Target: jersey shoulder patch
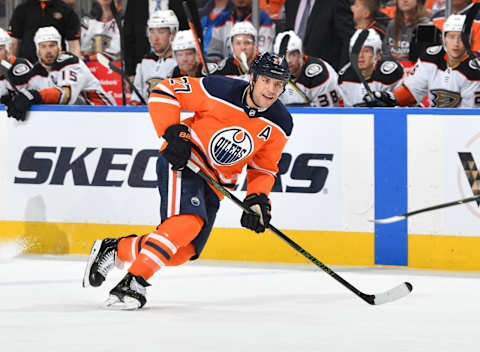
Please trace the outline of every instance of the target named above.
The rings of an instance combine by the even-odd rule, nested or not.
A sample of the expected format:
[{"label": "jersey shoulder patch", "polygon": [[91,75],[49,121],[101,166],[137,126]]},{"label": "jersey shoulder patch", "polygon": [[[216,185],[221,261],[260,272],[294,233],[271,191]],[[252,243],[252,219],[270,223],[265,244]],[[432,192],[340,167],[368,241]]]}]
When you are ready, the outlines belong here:
[{"label": "jersey shoulder patch", "polygon": [[323,60],[317,59],[319,58],[308,57],[307,61],[305,62],[302,74],[298,79],[298,82],[308,88],[315,87],[322,84],[329,79],[329,72],[327,67]]},{"label": "jersey shoulder patch", "polygon": [[79,62],[79,60],[77,56],[71,53],[67,52],[60,54],[55,62],[52,66],[52,70],[56,71],[61,69],[66,66],[73,64],[75,64]]},{"label": "jersey shoulder patch", "polygon": [[389,59],[382,60],[378,63],[377,67],[372,75],[372,80],[380,82],[387,85],[390,85],[396,82],[403,77],[404,72],[403,67],[396,62],[393,58],[387,58]]},{"label": "jersey shoulder patch", "polygon": [[9,75],[12,82],[16,85],[22,85],[28,83],[29,79],[33,76],[34,68],[30,62],[26,59],[21,58],[17,58],[13,65],[9,70]]},{"label": "jersey shoulder patch", "polygon": [[470,81],[480,81],[480,59],[478,58],[471,58],[462,62],[456,69],[460,72]]}]

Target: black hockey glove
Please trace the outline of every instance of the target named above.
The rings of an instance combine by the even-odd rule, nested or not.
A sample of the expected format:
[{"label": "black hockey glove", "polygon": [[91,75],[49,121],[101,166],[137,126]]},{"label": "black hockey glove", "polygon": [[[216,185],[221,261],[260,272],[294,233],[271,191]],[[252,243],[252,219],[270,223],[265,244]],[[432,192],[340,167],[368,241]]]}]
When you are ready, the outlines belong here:
[{"label": "black hockey glove", "polygon": [[10,102],[7,103],[7,115],[14,118],[19,121],[25,121],[27,111],[30,109],[31,105],[41,103],[41,97],[39,92],[35,90],[30,90],[22,89],[15,94],[12,98]]},{"label": "black hockey glove", "polygon": [[241,217],[241,225],[244,227],[254,231],[257,233],[263,233],[268,226],[271,219],[271,203],[268,197],[263,193],[258,194],[254,193],[249,195],[245,198],[243,202],[245,206],[251,209],[255,213],[248,213],[244,211]]},{"label": "black hockey glove", "polygon": [[14,91],[8,90],[7,94],[4,95],[0,97],[0,103],[4,105],[6,110],[9,104],[10,105],[12,101],[15,94]]},{"label": "black hockey glove", "polygon": [[168,143],[166,147],[162,153],[165,158],[172,164],[172,170],[181,170],[185,167],[187,163],[190,158],[191,152],[191,137],[187,125],[177,124],[171,126],[166,129],[164,136],[163,136]]},{"label": "black hockey glove", "polygon": [[373,92],[373,97],[367,94],[362,98],[365,102],[367,107],[394,107],[398,105],[397,99],[393,93],[388,91],[377,91]]}]

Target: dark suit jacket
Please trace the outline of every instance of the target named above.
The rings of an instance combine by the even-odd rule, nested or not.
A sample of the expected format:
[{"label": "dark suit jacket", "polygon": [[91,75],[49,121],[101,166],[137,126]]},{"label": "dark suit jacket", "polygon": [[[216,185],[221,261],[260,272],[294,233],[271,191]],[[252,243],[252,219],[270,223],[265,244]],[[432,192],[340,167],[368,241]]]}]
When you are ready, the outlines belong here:
[{"label": "dark suit jacket", "polygon": [[[149,15],[149,0],[129,0],[126,7],[124,21],[124,46],[125,50],[124,55],[126,73],[130,76],[135,75],[136,65],[150,49],[150,47],[146,33],[147,22]],[[179,30],[184,30],[189,29],[188,23],[182,5],[182,1],[178,0],[169,0],[169,8],[173,10],[178,18],[180,23]],[[202,32],[197,10],[195,0],[187,0],[194,22],[197,34],[201,40]]]},{"label": "dark suit jacket", "polygon": [[[348,50],[349,40],[354,31],[353,15],[350,9],[349,0],[316,0],[308,19],[304,44],[303,42],[305,54],[324,59],[332,65],[338,71],[345,64],[349,61]],[[286,28],[294,30],[295,26],[295,20],[299,5],[300,0],[289,0],[285,2],[286,20]]]}]

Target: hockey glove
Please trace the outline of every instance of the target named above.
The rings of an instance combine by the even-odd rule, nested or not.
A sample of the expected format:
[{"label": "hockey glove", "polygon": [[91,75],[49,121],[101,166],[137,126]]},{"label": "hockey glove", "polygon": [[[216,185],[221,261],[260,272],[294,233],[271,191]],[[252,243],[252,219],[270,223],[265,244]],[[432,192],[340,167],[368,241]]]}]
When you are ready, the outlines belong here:
[{"label": "hockey glove", "polygon": [[263,233],[268,226],[271,219],[271,203],[268,197],[263,193],[258,194],[254,193],[247,196],[244,200],[244,205],[249,208],[254,212],[252,213],[248,213],[244,211],[241,217],[241,225],[244,227],[254,231],[257,233]]},{"label": "hockey glove", "polygon": [[191,137],[187,125],[177,124],[171,126],[166,129],[164,136],[163,136],[168,143],[166,147],[162,152],[163,156],[167,159],[172,166],[172,170],[181,170],[185,167],[187,163],[190,158],[191,152]]},{"label": "hockey glove", "polygon": [[398,105],[397,99],[393,93],[388,91],[377,91],[373,92],[373,97],[369,96],[368,94],[364,96],[363,100],[365,101],[367,107],[394,107]]},{"label": "hockey glove", "polygon": [[41,103],[41,97],[39,92],[35,90],[30,90],[22,89],[15,94],[12,98],[10,102],[7,103],[7,115],[14,118],[19,121],[25,121],[27,111],[30,109],[31,105]]}]

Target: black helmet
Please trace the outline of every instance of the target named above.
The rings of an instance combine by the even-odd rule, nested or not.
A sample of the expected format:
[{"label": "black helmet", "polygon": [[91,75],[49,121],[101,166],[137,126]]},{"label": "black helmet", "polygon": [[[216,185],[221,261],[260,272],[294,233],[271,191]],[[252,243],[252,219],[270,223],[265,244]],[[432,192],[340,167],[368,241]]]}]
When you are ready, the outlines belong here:
[{"label": "black helmet", "polygon": [[290,79],[290,73],[287,62],[284,57],[280,56],[266,52],[258,55],[254,60],[250,68],[250,73],[254,73],[254,81],[256,81],[259,74],[263,75],[286,82]]}]

